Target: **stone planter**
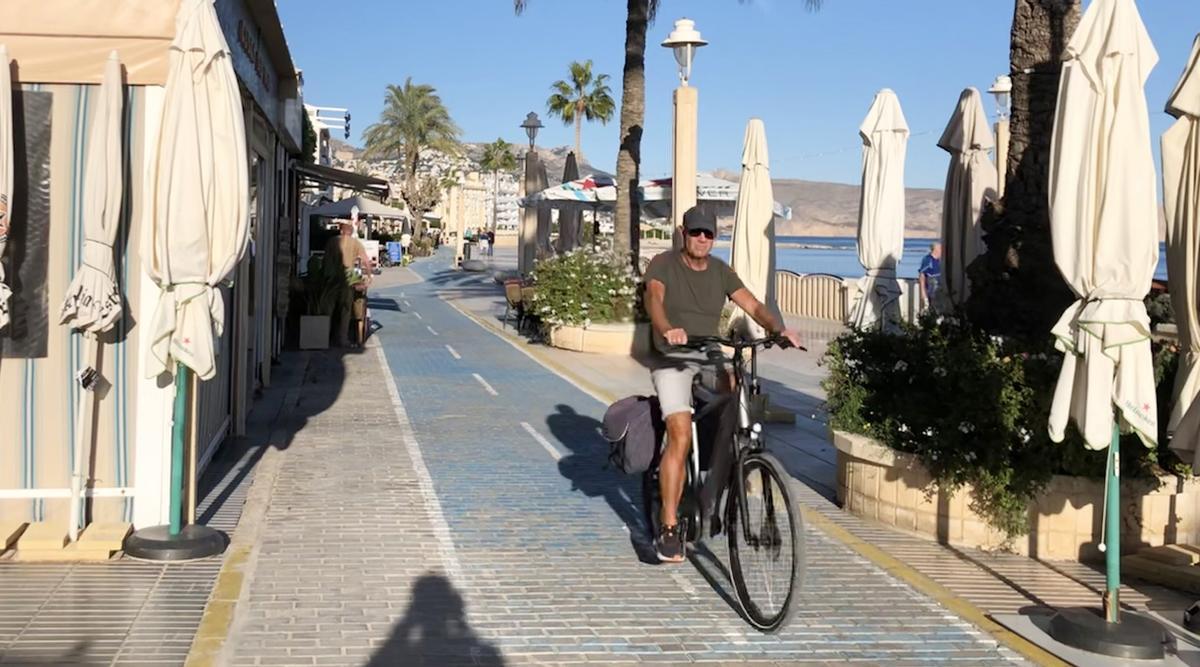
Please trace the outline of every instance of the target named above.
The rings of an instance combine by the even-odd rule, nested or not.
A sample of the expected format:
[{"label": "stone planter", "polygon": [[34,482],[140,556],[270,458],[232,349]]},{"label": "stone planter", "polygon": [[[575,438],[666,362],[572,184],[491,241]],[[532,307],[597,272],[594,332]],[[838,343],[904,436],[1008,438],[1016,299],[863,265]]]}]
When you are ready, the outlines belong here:
[{"label": "stone planter", "polygon": [[567,325],[555,327],[549,331],[549,344],[562,349],[599,354],[628,355],[638,355],[648,352],[650,348],[650,325],[646,323],[593,323],[587,327]]},{"label": "stone planter", "polygon": [[308,350],[317,349],[328,349],[330,340],[331,324],[331,317],[327,315],[304,315],[300,317],[299,344],[300,349]]},{"label": "stone planter", "polygon": [[[1003,550],[1047,560],[1099,560],[1104,557],[1097,547],[1101,529],[1104,489],[1101,481],[1056,475],[1030,507],[1030,534],[1009,540],[970,508],[971,488],[965,487],[952,494],[941,491],[916,456],[890,449],[866,437],[834,431],[833,440],[837,450],[838,500],[847,511],[950,545],[991,550]],[[1165,475],[1157,480],[1132,480],[1121,484],[1121,548],[1123,553],[1133,553],[1144,547],[1178,543],[1195,544],[1200,538],[1200,482]]]}]

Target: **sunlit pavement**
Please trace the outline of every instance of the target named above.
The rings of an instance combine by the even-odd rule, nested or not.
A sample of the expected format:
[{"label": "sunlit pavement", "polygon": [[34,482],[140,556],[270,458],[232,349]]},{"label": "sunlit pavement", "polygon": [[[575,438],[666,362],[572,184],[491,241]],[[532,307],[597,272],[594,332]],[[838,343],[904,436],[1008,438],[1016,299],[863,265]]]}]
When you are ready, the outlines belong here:
[{"label": "sunlit pavement", "polygon": [[[793,621],[779,635],[760,635],[740,619],[723,566],[727,558],[724,541],[714,539],[692,563],[675,566],[652,564],[641,519],[639,483],[605,467],[606,445],[596,431],[605,405],[466,316],[441,297],[482,289],[481,275],[450,271],[445,256],[418,261],[412,268],[423,281],[378,282],[370,304],[379,329],[361,353],[328,356],[328,372],[312,374],[317,396],[330,396],[291,438],[261,529],[252,578],[227,641],[225,657],[234,664],[363,664],[386,665],[630,663],[777,663],[853,661],[884,664],[953,661],[984,665],[1016,659],[991,638],[816,529],[808,530],[808,577]],[[817,491],[803,487],[800,501],[826,502]]]}]

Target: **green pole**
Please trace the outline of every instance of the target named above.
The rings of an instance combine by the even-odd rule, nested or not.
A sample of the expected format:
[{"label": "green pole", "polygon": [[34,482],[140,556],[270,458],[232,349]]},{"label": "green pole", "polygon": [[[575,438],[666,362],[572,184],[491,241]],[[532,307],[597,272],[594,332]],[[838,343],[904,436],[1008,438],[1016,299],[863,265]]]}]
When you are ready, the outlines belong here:
[{"label": "green pole", "polygon": [[1105,619],[1110,623],[1119,623],[1120,551],[1120,458],[1119,450],[1120,434],[1116,418],[1114,418],[1111,443],[1108,455],[1106,482],[1107,487],[1105,515],[1106,521],[1105,531],[1106,537],[1106,590],[1104,600]]},{"label": "green pole", "polygon": [[182,521],[182,499],[184,455],[188,377],[190,370],[182,364],[177,364],[175,376],[175,395],[172,426],[169,534],[174,537],[180,534]]}]

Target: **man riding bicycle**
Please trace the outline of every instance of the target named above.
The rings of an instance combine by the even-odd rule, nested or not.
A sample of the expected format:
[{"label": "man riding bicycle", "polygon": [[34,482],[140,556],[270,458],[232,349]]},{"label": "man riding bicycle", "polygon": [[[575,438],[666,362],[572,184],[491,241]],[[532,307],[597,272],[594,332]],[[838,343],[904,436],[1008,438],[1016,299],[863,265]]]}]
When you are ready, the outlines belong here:
[{"label": "man riding bicycle", "polygon": [[[683,537],[677,523],[677,512],[684,485],[685,467],[691,444],[692,382],[708,359],[705,353],[676,347],[686,344],[689,336],[715,336],[727,297],[769,332],[782,336],[798,348],[802,342],[796,332],[785,328],[782,322],[746,288],[733,270],[723,261],[711,255],[717,231],[715,215],[695,206],[684,214],[684,244],[682,249],[661,253],[652,260],[646,272],[646,305],[654,333],[655,364],[651,376],[667,426],[667,445],[661,456],[659,474],[661,498],[660,529],[654,545],[662,562],[682,562],[684,558]],[[721,391],[730,390],[727,374],[717,373]],[[714,456],[728,458],[724,447],[716,447]],[[720,471],[728,467],[715,460],[712,470]],[[705,517],[715,508],[704,507]]]}]

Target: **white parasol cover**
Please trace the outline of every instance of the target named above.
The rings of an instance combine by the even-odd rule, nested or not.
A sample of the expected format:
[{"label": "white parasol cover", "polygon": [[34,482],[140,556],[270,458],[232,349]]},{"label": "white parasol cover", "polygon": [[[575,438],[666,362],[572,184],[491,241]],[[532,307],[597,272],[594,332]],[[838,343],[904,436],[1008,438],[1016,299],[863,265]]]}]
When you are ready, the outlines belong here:
[{"label": "white parasol cover", "polygon": [[969,296],[969,283],[966,272],[967,266],[984,251],[980,219],[986,200],[996,198],[997,173],[988,155],[994,144],[979,90],[967,87],[960,96],[956,109],[937,145],[951,155],[944,193],[942,220],[942,237],[944,253],[942,264],[943,291],[952,304],[963,304]]},{"label": "white parasol cover", "polygon": [[1103,449],[1110,444],[1115,410],[1123,430],[1134,430],[1148,447],[1156,444],[1158,428],[1154,375],[1150,347],[1150,323],[1143,301],[1150,288],[1158,258],[1156,181],[1144,84],[1158,57],[1132,0],[1093,0],[1068,46],[1058,96],[1050,168],[1050,217],[1055,263],[1078,297],[1052,329],[1059,349],[1066,353],[1050,411],[1049,434],[1055,442],[1063,440],[1069,419],[1077,425],[1090,449]]},{"label": "white parasol cover", "polygon": [[202,381],[215,376],[215,338],[223,334],[224,304],[218,285],[232,273],[245,251],[248,237],[248,170],[245,132],[240,93],[232,67],[229,48],[219,27],[212,0],[183,0],[176,25],[176,37],[172,43],[158,155],[146,269],[162,290],[151,325],[147,372],[151,377],[172,369],[176,362],[191,368]]},{"label": "white parasol cover", "polygon": [[1195,467],[1200,466],[1200,460],[1196,460],[1197,442],[1200,438],[1200,403],[1195,400],[1200,393],[1200,264],[1200,37],[1196,38],[1186,69],[1167,105],[1167,112],[1178,119],[1162,136],[1163,190],[1167,221],[1167,257],[1171,288],[1170,293],[1177,326],[1180,357],[1173,393],[1174,401],[1167,430],[1173,434],[1170,446]]},{"label": "white parasol cover", "polygon": [[[775,233],[772,184],[770,179],[768,150],[764,124],[761,119],[753,118],[748,122],[745,132],[740,187],[738,191],[731,247],[731,265],[745,286],[756,298],[774,310]],[[735,331],[741,331],[751,338],[762,338],[766,332],[760,325],[736,306],[730,321]]]},{"label": "white parasol cover", "polygon": [[123,93],[120,62],[114,50],[107,61],[89,136],[84,187],[84,243],[81,263],[68,289],[60,311],[60,322],[85,333],[96,334],[112,328],[121,314],[122,301],[116,285],[113,245],[117,236],[123,199],[122,128]]},{"label": "white parasol cover", "polygon": [[884,88],[875,97],[868,113],[861,126],[863,175],[858,232],[858,257],[866,273],[859,283],[859,292],[851,311],[851,323],[861,328],[879,327],[886,331],[898,331],[900,319],[900,288],[894,270],[902,257],[905,214],[904,168],[909,130],[895,92]]}]

